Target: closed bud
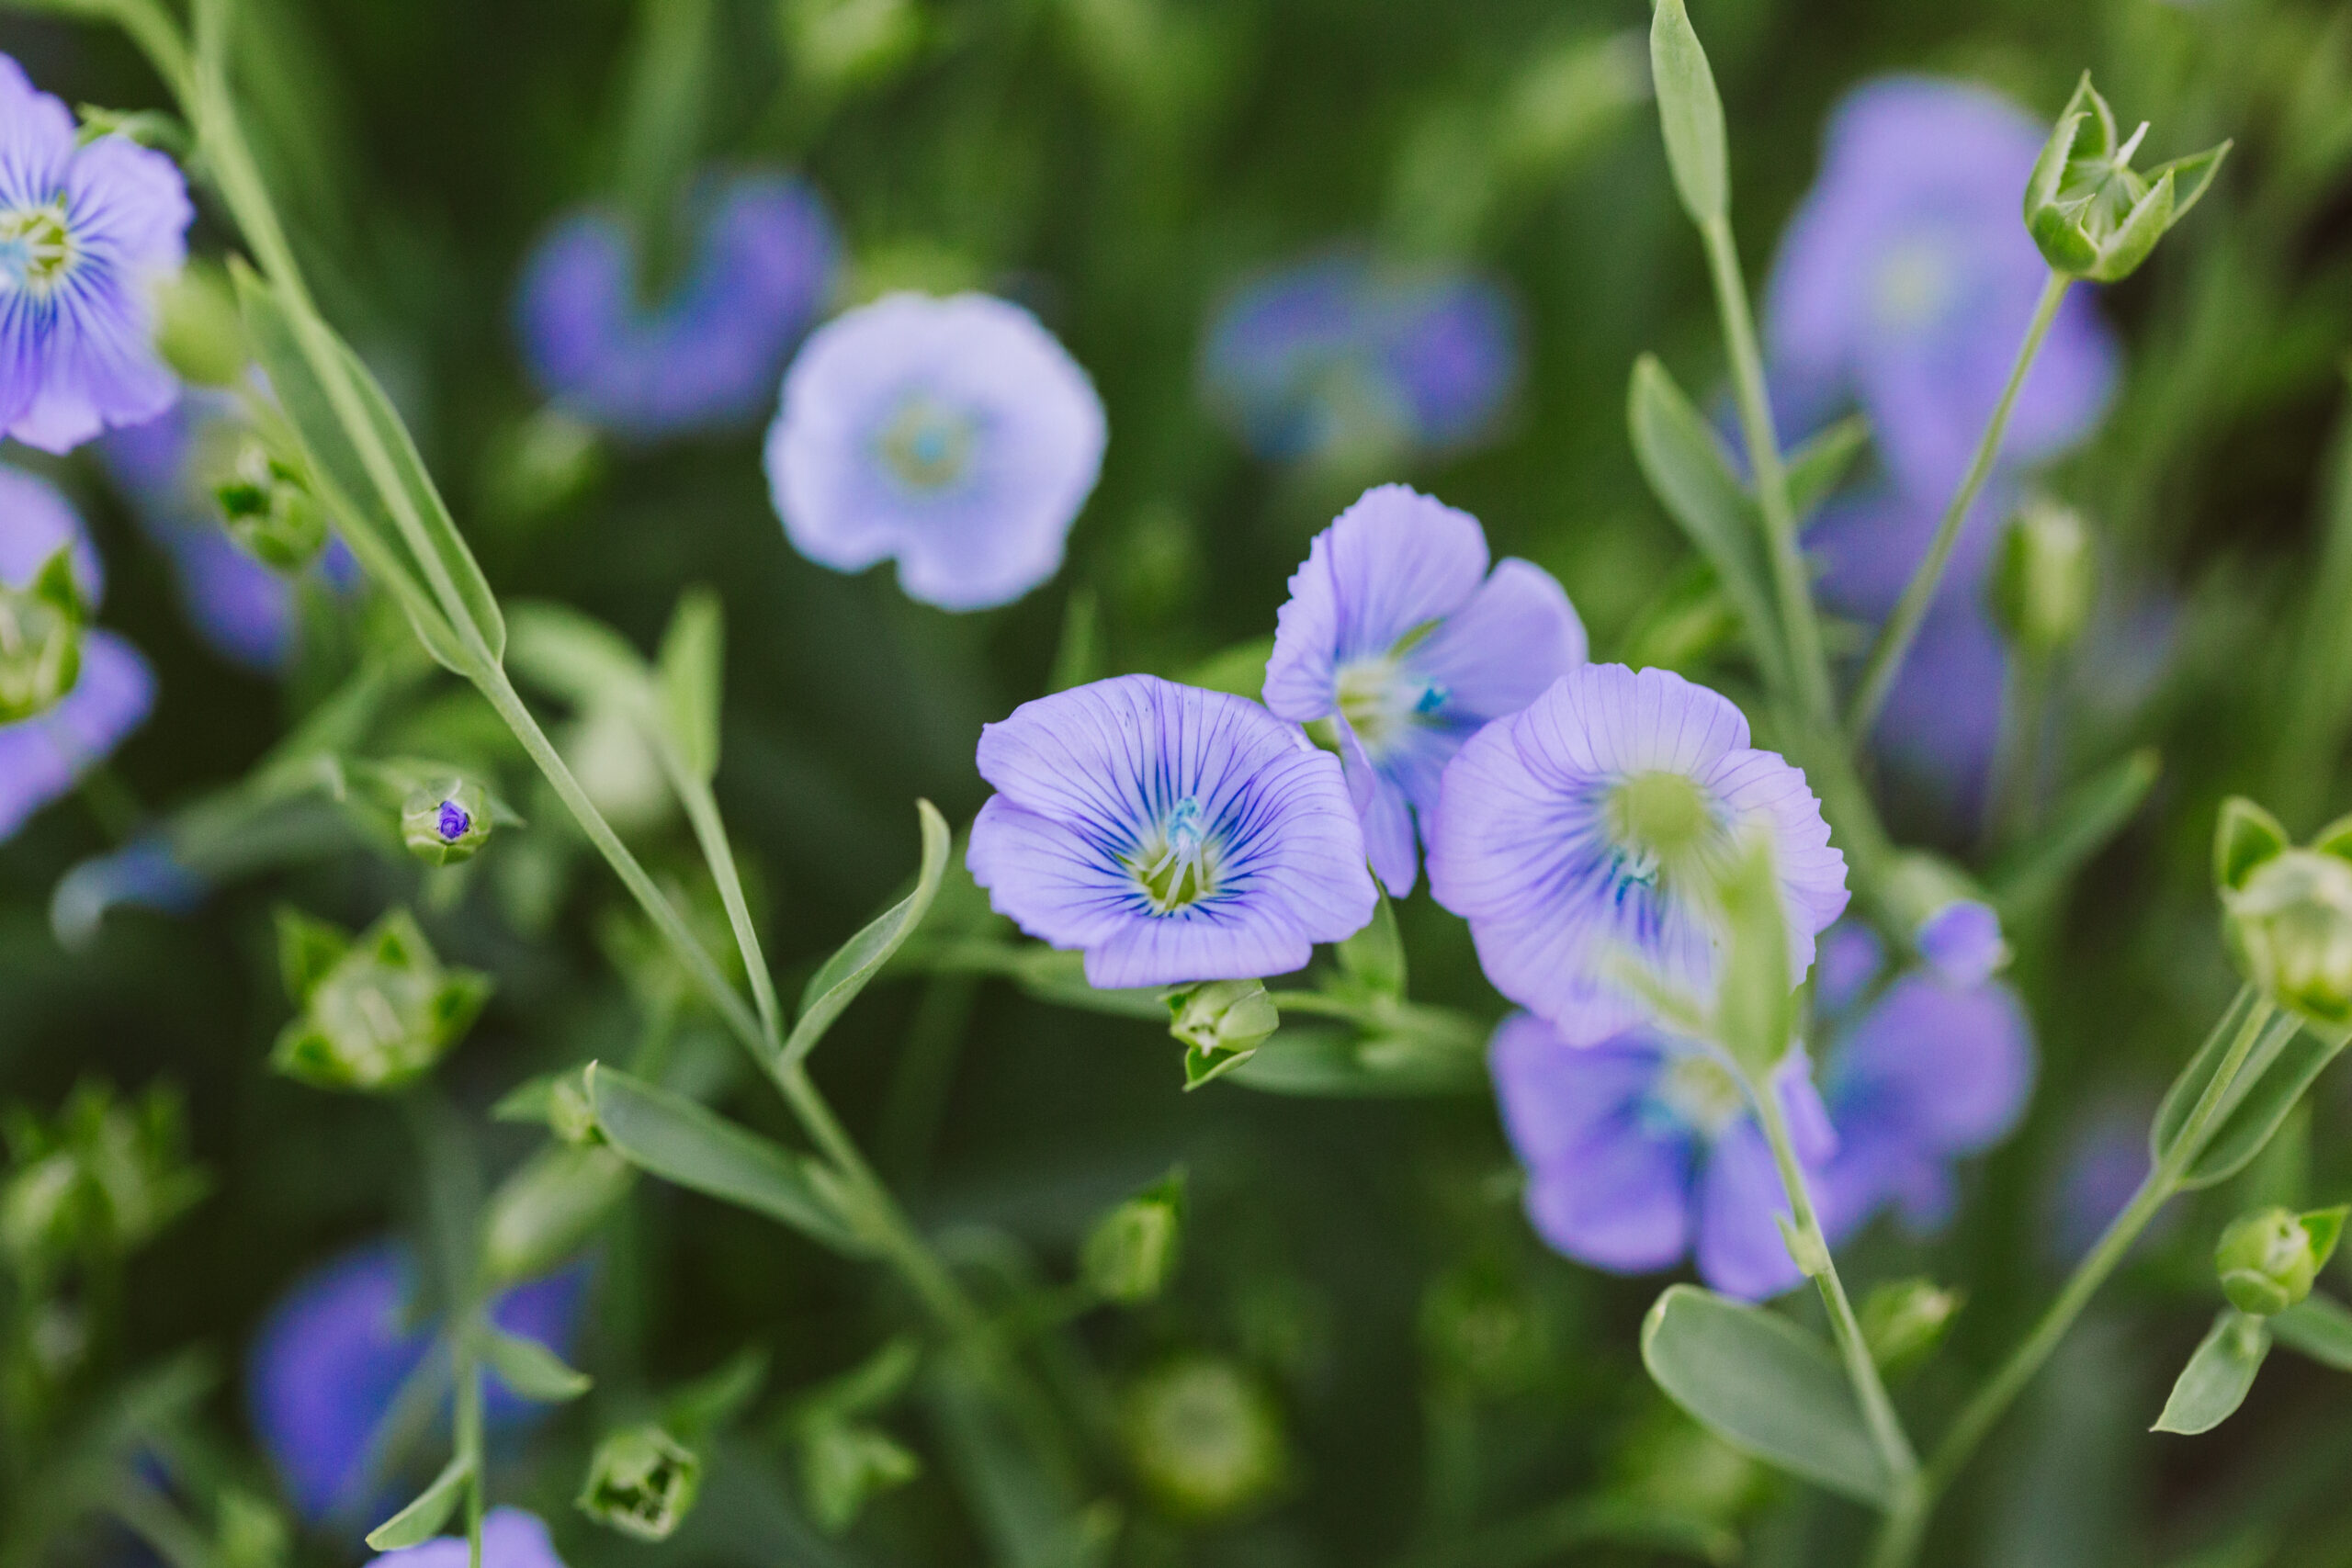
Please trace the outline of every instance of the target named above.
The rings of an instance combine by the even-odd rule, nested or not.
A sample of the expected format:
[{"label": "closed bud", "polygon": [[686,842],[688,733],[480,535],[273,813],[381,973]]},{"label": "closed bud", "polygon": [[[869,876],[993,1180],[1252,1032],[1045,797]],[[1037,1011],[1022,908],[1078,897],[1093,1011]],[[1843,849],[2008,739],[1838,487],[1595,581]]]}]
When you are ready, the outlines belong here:
[{"label": "closed bud", "polygon": [[82,632],[88,612],[73,571],[70,552],[62,548],[45,562],[28,585],[19,590],[0,581],[0,726],[14,724],[47,712],[73,690],[79,678]]},{"label": "closed bud", "polygon": [[1245,1062],[1278,1029],[1279,1013],[1261,980],[1208,981],[1168,992],[1171,1034],[1187,1047],[1184,1064],[1188,1089],[1198,1087]]},{"label": "closed bud", "polygon": [[1132,1463],[1148,1491],[1170,1513],[1203,1520],[1232,1517],[1265,1501],[1284,1481],[1288,1468],[1282,1422],[1272,1399],[1251,1373],[1227,1359],[1197,1353],[1166,1364],[1135,1384],[1125,1401],[1123,1425]]},{"label": "closed bud", "polygon": [[320,922],[288,912],[279,919],[281,965],[300,1012],[280,1033],[271,1058],[277,1070],[316,1088],[379,1092],[400,1089],[424,1076],[469,1029],[492,990],[487,976],[443,967],[408,911],[395,908],[354,941]]},{"label": "closed bud", "polygon": [[2128,138],[2119,141],[2117,122],[2086,72],[2035,165],[2023,200],[2026,226],[2050,265],[2060,273],[2098,282],[2116,282],[2138,268],[2167,230],[2201,198],[2230,148],[2229,142],[2143,172],[2130,167],[2149,126],[2144,122]]},{"label": "closed bud", "polygon": [[2244,1215],[2225,1230],[2216,1248],[2215,1263],[2224,1294],[2239,1311],[2256,1316],[2273,1315],[2304,1300],[2336,1244],[2350,1205],[2300,1215],[2278,1206]]},{"label": "closed bud", "polygon": [[1081,1250],[1081,1275],[1087,1286],[1103,1300],[1131,1304],[1157,1298],[1174,1271],[1180,1251],[1186,1178],[1181,1169],[1117,1206],[1101,1220],[1086,1238]]},{"label": "closed bud", "polygon": [[404,843],[413,854],[433,865],[445,865],[469,859],[488,840],[492,827],[492,805],[482,786],[469,780],[452,779],[438,787],[412,792],[402,808],[401,825]]},{"label": "closed bud", "polygon": [[2243,976],[2273,1001],[2326,1026],[2352,1024],[2352,858],[2314,849],[2285,849],[2254,865],[2237,887],[2222,887],[2225,942]]},{"label": "closed bud", "polygon": [[184,1111],[177,1095],[159,1085],[136,1100],[120,1100],[108,1084],[90,1082],[75,1089],[51,1122],[19,1114],[6,1128],[12,1158],[0,1183],[0,1256],[24,1279],[36,1281],[72,1260],[99,1255],[119,1258],[150,1241],[203,1195],[209,1182],[188,1159]]},{"label": "closed bud", "polygon": [[1863,1337],[1874,1361],[1883,1370],[1898,1371],[1918,1362],[1940,1341],[1965,1299],[1961,1292],[1939,1287],[1929,1279],[1915,1278],[1883,1283],[1872,1289],[1860,1306],[1860,1321]]},{"label": "closed bud", "polygon": [[649,1425],[612,1432],[597,1446],[576,1506],[592,1519],[640,1540],[651,1541],[668,1539],[691,1511],[699,1489],[702,1465],[699,1456],[661,1427]]},{"label": "closed bud", "polygon": [[323,549],[328,533],[326,514],[297,470],[273,457],[258,440],[248,440],[236,450],[229,476],[214,486],[213,495],[230,536],[241,547],[270,568],[289,574],[305,570]]},{"label": "closed bud", "polygon": [[808,1511],[819,1528],[832,1536],[846,1532],[874,1496],[912,1481],[922,1471],[920,1459],[878,1427],[829,1416],[803,1423],[798,1431],[801,1483]]},{"label": "closed bud", "polygon": [[2095,567],[2088,531],[2079,514],[2072,509],[2044,500],[2028,504],[2011,523],[2004,536],[1993,580],[1993,608],[2014,647],[2031,657],[2045,657],[2069,647],[2079,636],[2089,615],[2095,584]]}]

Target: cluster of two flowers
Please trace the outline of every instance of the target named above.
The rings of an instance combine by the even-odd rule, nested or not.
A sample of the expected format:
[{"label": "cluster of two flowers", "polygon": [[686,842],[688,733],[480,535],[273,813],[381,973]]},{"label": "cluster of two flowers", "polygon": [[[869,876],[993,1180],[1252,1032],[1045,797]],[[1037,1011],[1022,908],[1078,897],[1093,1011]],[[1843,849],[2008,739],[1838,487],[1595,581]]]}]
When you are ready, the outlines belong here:
[{"label": "cluster of two flowers", "polygon": [[[1584,630],[1556,581],[1521,559],[1494,567],[1476,520],[1403,487],[1371,491],[1317,538],[1281,615],[1262,705],[1142,676],[1119,677],[1030,703],[982,733],[978,765],[996,790],[974,826],[968,864],[999,909],[1056,947],[1082,949],[1093,985],[1141,987],[1289,973],[1371,919],[1380,882],[1399,897],[1413,888],[1426,840],[1432,894],[1468,922],[1487,977],[1522,1009],[1497,1032],[1492,1056],[1506,1123],[1530,1173],[1530,1217],[1559,1250],[1608,1269],[1669,1267],[1696,1241],[1702,1272],[1724,1290],[1766,1295],[1797,1280],[1771,1216],[1787,1205],[1737,1087],[1701,1049],[1660,1029],[1616,966],[1631,955],[1676,989],[1702,997],[1712,990],[1716,949],[1700,868],[1747,830],[1770,836],[1798,984],[1847,901],[1843,862],[1800,771],[1750,744],[1747,722],[1729,701],[1668,671],[1586,663]],[[1833,1227],[1841,1235],[1889,1202],[1928,1223],[1949,1206],[1949,1161],[2005,1132],[2031,1073],[2022,1013],[1997,984],[1921,970],[1887,979],[1860,927],[1838,926],[1822,982],[1823,1013],[1845,1023],[1826,1067],[1833,1119],[1799,1054],[1780,1080]],[[1307,741],[1308,723],[1328,726],[1338,758]]]}]

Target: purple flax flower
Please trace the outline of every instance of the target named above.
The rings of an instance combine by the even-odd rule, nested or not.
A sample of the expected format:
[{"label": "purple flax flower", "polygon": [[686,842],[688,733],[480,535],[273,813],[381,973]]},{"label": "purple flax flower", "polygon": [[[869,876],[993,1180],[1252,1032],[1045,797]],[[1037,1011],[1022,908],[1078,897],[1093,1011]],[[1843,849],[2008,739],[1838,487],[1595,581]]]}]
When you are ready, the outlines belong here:
[{"label": "purple flax flower", "polygon": [[[2020,200],[2046,130],[1993,91],[1964,83],[1898,75],[1863,85],[1845,99],[1830,119],[1822,175],[1786,229],[1767,292],[1765,332],[1777,385],[1800,429],[1849,400],[1869,414],[1880,453],[1901,488],[1935,504],[1954,490],[2003,387],[2048,272],[2020,219]],[[2087,433],[2103,411],[2116,377],[2117,353],[2087,295],[2076,288],[2061,310],[2020,395],[2007,437],[2007,457],[2025,461],[2063,449]]]},{"label": "purple flax flower", "polygon": [[[225,530],[212,491],[248,430],[236,398],[216,389],[191,389],[164,415],[111,432],[99,444],[106,467],[148,536],[174,562],[183,611],[206,642],[230,661],[260,672],[282,672],[299,651],[298,585],[238,546]],[[337,592],[356,592],[361,581],[359,567],[340,538],[332,536],[311,572]]]},{"label": "purple flax flower", "polygon": [[1488,576],[1488,549],[1476,519],[1399,484],[1371,489],[1316,538],[1281,613],[1264,688],[1265,704],[1278,717],[1302,723],[1331,716],[1339,730],[1348,783],[1363,818],[1372,865],[1394,897],[1409,894],[1419,871],[1416,817],[1426,832],[1435,819],[1441,773],[1469,735],[1493,719],[1517,712],[1586,656],[1587,635],[1566,594],[1550,574],[1524,560],[1506,558]]},{"label": "purple flax flower", "polygon": [[[408,1251],[394,1242],[378,1242],[349,1251],[301,1279],[280,1301],[260,1330],[248,1369],[248,1398],[254,1427],[283,1481],[289,1499],[303,1517],[319,1520],[361,1511],[382,1500],[374,1495],[385,1478],[372,1473],[373,1445],[396,1396],[432,1350],[431,1334],[404,1316],[414,1283]],[[576,1329],[585,1297],[587,1269],[577,1266],[506,1292],[492,1309],[499,1326],[564,1353]],[[492,1379],[484,1405],[492,1422],[512,1425],[539,1410]]]},{"label": "purple flax flower", "polygon": [[[537,1515],[511,1506],[502,1506],[488,1511],[481,1520],[481,1568],[564,1568],[546,1525]],[[383,1553],[370,1560],[369,1568],[469,1568],[471,1546],[464,1535],[437,1537],[414,1546]]]},{"label": "purple flax flower", "polygon": [[795,549],[820,565],[854,572],[895,557],[901,588],[910,597],[947,610],[965,611],[1008,604],[1048,580],[1061,565],[1067,534],[1096,482],[1107,436],[1103,409],[1087,375],[1030,313],[1006,301],[973,293],[941,299],[899,293],[843,315],[814,333],[786,375],[781,411],[768,435],[765,457],[775,502]]},{"label": "purple flax flower", "polygon": [[2030,1095],[2036,1069],[2031,1027],[2015,993],[1998,982],[1959,983],[1928,970],[1915,970],[1898,976],[1857,1013],[1830,1022],[1831,1044],[1825,1065],[1824,1093],[1839,1135],[1838,1148],[1817,1184],[1822,1209],[1847,1228],[1892,1202],[1911,1230],[1938,1229],[1949,1216],[1954,1199],[1951,1163],[1996,1144],[2013,1128]]},{"label": "purple flax flower", "polygon": [[825,302],[836,269],[839,245],[832,224],[816,193],[796,179],[771,174],[746,174],[708,181],[699,195],[690,255],[683,276],[661,300],[645,301],[639,288],[638,248],[627,222],[611,210],[589,209],[565,218],[541,241],[525,268],[516,302],[517,328],[530,372],[545,392],[580,418],[622,435],[651,439],[696,429],[732,427],[751,421],[771,397],[786,358]]},{"label": "purple flax flower", "polygon": [[1913,940],[1918,953],[1943,978],[1957,987],[1973,987],[1989,978],[2010,956],[1995,908],[1980,900],[1962,899],[1948,904],[1922,921]]},{"label": "purple flax flower", "polygon": [[1253,702],[1132,674],[1093,683],[1023,705],[1008,719],[983,728],[978,769],[999,792],[984,805],[973,827],[967,864],[997,909],[1057,949],[1084,949],[1087,978],[1096,987],[1131,987],[1284,974],[1306,965],[1314,943],[1340,941],[1368,924],[1377,906],[1359,827],[1338,761]]},{"label": "purple flax flower", "polygon": [[179,172],[166,156],[113,133],[82,143],[73,116],[59,99],[35,90],[16,61],[0,54],[0,431],[31,446],[62,454],[108,427],[149,419],[170,405],[177,381],[153,350],[152,294],[185,260],[185,232],[194,214]]},{"label": "purple flax flower", "polygon": [[1572,1044],[1595,1044],[1649,1020],[1650,1006],[1619,979],[1618,964],[1638,963],[1666,984],[1701,999],[1713,994],[1717,938],[1706,888],[1747,830],[1769,833],[1787,916],[1793,987],[1811,966],[1815,939],[1846,907],[1845,866],[1802,773],[1776,754],[1750,749],[1747,722],[1731,702],[1669,671],[1610,664],[1574,669],[1519,715],[1492,723],[1471,739],[1444,771],[1429,872],[1437,900],[1468,920],[1486,975],[1504,996],[1532,1010]]},{"label": "purple flax flower", "polygon": [[51,927],[61,944],[71,951],[84,947],[94,938],[107,912],[119,907],[141,907],[176,916],[195,909],[209,888],[205,878],[181,863],[162,835],[148,835],[107,854],[82,861],[61,878],[52,893],[50,914]]},{"label": "purple flax flower", "polygon": [[[28,719],[0,727],[0,842],[11,838],[35,812],[73,788],[85,770],[109,754],[152,711],[155,680],[146,661],[129,643],[109,631],[93,628],[82,633],[80,672],[74,685],[55,706]],[[69,552],[74,576],[86,604],[96,605],[104,587],[101,566],[78,517],[49,482],[16,468],[0,466],[0,583],[21,591],[61,548]]]},{"label": "purple flax flower", "polygon": [[1223,305],[1210,326],[1202,371],[1206,394],[1258,455],[1277,461],[1310,460],[1352,447],[1459,447],[1487,432],[1508,400],[1520,374],[1519,321],[1509,297],[1496,284],[1474,274],[1386,267],[1361,254],[1344,253],[1307,261],[1246,286]]},{"label": "purple flax flower", "polygon": [[[1528,1175],[1525,1201],[1530,1220],[1547,1244],[1566,1256],[1613,1272],[1636,1273],[1668,1269],[1695,1248],[1699,1273],[1713,1289],[1751,1300],[1776,1294],[1802,1281],[1773,1216],[1790,1213],[1770,1150],[1738,1081],[1708,1051],[1646,1030],[1634,1030],[1592,1045],[1571,1044],[1532,1015],[1516,1012],[1499,1025],[1489,1051],[1506,1132]],[[1800,1050],[1776,1069],[1775,1081],[1801,1163],[1818,1173],[1838,1144]]]}]

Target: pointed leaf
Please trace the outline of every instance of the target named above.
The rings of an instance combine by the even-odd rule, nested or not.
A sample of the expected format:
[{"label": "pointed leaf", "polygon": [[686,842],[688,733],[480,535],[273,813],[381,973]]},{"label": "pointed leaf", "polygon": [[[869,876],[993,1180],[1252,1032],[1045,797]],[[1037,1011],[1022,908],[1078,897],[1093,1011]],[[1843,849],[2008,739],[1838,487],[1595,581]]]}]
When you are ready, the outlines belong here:
[{"label": "pointed leaf", "polygon": [[312,989],[350,949],[350,938],[345,931],[327,922],[316,919],[290,907],[282,907],[275,912],[281,977],[288,998],[299,1007],[306,1003]]},{"label": "pointed leaf", "polygon": [[2261,806],[2243,796],[2231,796],[2222,803],[2216,823],[2213,868],[2216,885],[2224,888],[2239,888],[2255,867],[2286,851],[2291,840],[2282,824]]},{"label": "pointed leaf", "polygon": [[1652,76],[1669,165],[1680,201],[1694,222],[1704,224],[1725,215],[1728,205],[1727,144],[1723,107],[1706,54],[1693,29],[1682,0],[1659,0],[1654,14],[1650,38]]},{"label": "pointed leaf", "polygon": [[804,991],[801,1013],[786,1042],[783,1057],[789,1063],[804,1058],[841,1014],[917,928],[935,897],[946,867],[950,836],[945,822],[930,801],[917,801],[922,840],[921,863],[913,890],[860,931],[832,955],[811,978]]},{"label": "pointed leaf", "polygon": [[2156,750],[2142,748],[2070,788],[2056,803],[2048,826],[2037,836],[2000,857],[1986,874],[1986,884],[2007,925],[2018,911],[2030,908],[2058,891],[2123,829],[2144,800],[2162,770]]},{"label": "pointed leaf", "polygon": [[657,676],[664,721],[687,771],[707,782],[715,775],[718,763],[724,650],[723,612],[718,595],[707,588],[691,589],[682,597],[662,644],[657,663]]},{"label": "pointed leaf", "polygon": [[2206,194],[2225,158],[2233,146],[2233,141],[2226,140],[2215,147],[2166,163],[2148,171],[2151,181],[2168,175],[2176,181],[2176,196],[2171,216],[2172,223],[2177,224]]},{"label": "pointed leaf", "polygon": [[1663,1293],[1643,1323],[1643,1360],[1660,1388],[1690,1416],[1729,1444],[1778,1467],[1861,1502],[1883,1506],[1891,1493],[1889,1478],[1838,1359],[1830,1348],[1780,1314],[1733,1302],[1693,1286],[1675,1285]]},{"label": "pointed leaf", "polygon": [[[2241,1077],[2244,1091],[2233,1095],[2206,1146],[2183,1177],[2183,1188],[2192,1190],[2209,1187],[2236,1175],[2259,1154],[2318,1076],[2345,1047],[2346,1032],[2305,1023],[2268,1055],[2259,1077],[2253,1077],[2257,1059],[2263,1055],[2260,1043]],[[2292,1028],[2297,1020],[2288,1014],[2273,1029]]]},{"label": "pointed leaf", "polygon": [[1240,1060],[1215,1063],[1216,1076],[1229,1072],[1233,1082],[1262,1092],[1323,1098],[1388,1098],[1482,1093],[1487,1089],[1484,1056],[1479,1049],[1447,1048],[1429,1040],[1395,1037],[1363,1039],[1343,1028],[1287,1024]]},{"label": "pointed leaf", "polygon": [[2277,1340],[2303,1355],[2338,1371],[2352,1371],[2352,1309],[2333,1298],[2315,1293],[2269,1319],[2267,1325]]},{"label": "pointed leaf", "polygon": [[551,1348],[535,1339],[505,1332],[486,1323],[479,1333],[478,1347],[484,1361],[512,1392],[526,1399],[544,1403],[565,1403],[586,1393],[593,1384],[591,1377],[568,1366]]},{"label": "pointed leaf", "polygon": [[2263,1320],[2225,1307],[2177,1379],[2165,1405],[2152,1430],[2184,1435],[2200,1434],[2218,1426],[2240,1406],[2270,1348],[2271,1337]]},{"label": "pointed leaf", "polygon": [[388,1551],[417,1545],[435,1536],[457,1507],[472,1471],[464,1458],[454,1456],[435,1479],[402,1509],[366,1535],[366,1544],[379,1551]]},{"label": "pointed leaf", "polygon": [[812,1163],[695,1102],[599,1064],[591,1066],[585,1077],[598,1126],[613,1148],[636,1166],[665,1180],[769,1216],[840,1252],[859,1256],[869,1249],[812,1177]]},{"label": "pointed leaf", "polygon": [[1845,478],[1857,458],[1869,444],[1871,432],[1866,417],[1854,413],[1818,431],[1785,456],[1785,479],[1793,514],[1800,521],[1809,516]]},{"label": "pointed leaf", "polygon": [[512,629],[511,663],[520,676],[581,708],[610,702],[634,706],[647,692],[650,671],[637,649],[615,629],[567,605],[542,601],[518,601],[510,607]]},{"label": "pointed leaf", "polygon": [[2243,987],[2167,1089],[2150,1129],[2151,1158],[2161,1164],[2182,1131],[2198,1100],[2258,999],[2251,987]]}]

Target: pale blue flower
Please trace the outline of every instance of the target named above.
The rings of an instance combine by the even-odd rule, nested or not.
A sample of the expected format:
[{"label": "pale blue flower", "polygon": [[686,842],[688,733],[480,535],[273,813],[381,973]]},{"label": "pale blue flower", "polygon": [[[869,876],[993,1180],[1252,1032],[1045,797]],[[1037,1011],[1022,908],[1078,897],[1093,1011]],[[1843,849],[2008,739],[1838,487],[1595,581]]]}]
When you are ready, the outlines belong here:
[{"label": "pale blue flower", "polygon": [[773,174],[743,174],[708,180],[695,192],[690,250],[681,277],[655,300],[644,297],[638,244],[626,220],[612,211],[595,208],[567,216],[540,242],[525,268],[514,309],[525,357],[540,389],[573,415],[618,434],[646,438],[747,423],[767,404],[789,354],[826,302],[838,262],[839,239],[820,198],[801,181]]},{"label": "pale blue flower", "polygon": [[1447,448],[1464,446],[1490,430],[1520,377],[1519,318],[1507,293],[1484,276],[1456,270],[1400,265],[1350,252],[1315,258],[1248,285],[1221,306],[1209,328],[1201,370],[1206,396],[1260,456],[1277,461],[1312,460],[1351,448]]},{"label": "pale blue flower", "polygon": [[1718,940],[1710,885],[1747,831],[1769,835],[1787,922],[1793,987],[1813,960],[1814,938],[1846,908],[1845,865],[1802,773],[1775,753],[1750,749],[1747,722],[1731,702],[1669,671],[1609,664],[1573,669],[1525,710],[1479,730],[1445,769],[1429,866],[1433,895],[1469,923],[1484,971],[1501,994],[1540,1016],[1571,1044],[1593,1044],[1651,1020],[1650,1003],[1625,984],[1624,965],[1636,964],[1665,985],[1702,1001],[1713,995]]},{"label": "pale blue flower", "polygon": [[765,457],[775,503],[796,550],[822,566],[853,572],[895,558],[901,589],[910,597],[948,610],[973,610],[1010,603],[1048,580],[1059,569],[1069,530],[1096,483],[1107,434],[1102,405],[1084,371],[1026,310],[989,296],[896,294],[845,314],[812,334],[786,376],[781,409],[767,439]]},{"label": "pale blue flower", "polygon": [[1921,957],[1945,979],[1956,986],[1972,987],[1989,978],[2009,956],[1996,909],[1980,900],[1960,899],[1944,906],[1921,922],[1913,942]]},{"label": "pale blue flower", "polygon": [[73,116],[59,99],[35,90],[15,60],[0,54],[0,432],[44,450],[62,454],[110,426],[149,420],[171,404],[178,382],[153,348],[153,291],[185,262],[185,232],[194,214],[180,173],[167,157],[115,133],[82,141]]},{"label": "pale blue flower", "polygon": [[973,827],[967,864],[997,909],[1057,949],[1083,949],[1088,981],[1099,987],[1132,987],[1285,974],[1306,964],[1314,943],[1341,941],[1369,923],[1377,905],[1358,823],[1338,761],[1253,702],[1133,674],[1089,684],[1023,705],[1007,719],[982,729],[978,771],[999,792],[984,805]]},{"label": "pale blue flower", "polygon": [[1416,818],[1425,837],[1435,819],[1442,771],[1469,736],[1488,721],[1518,711],[1587,655],[1586,633],[1564,591],[1551,575],[1528,561],[1508,558],[1488,573],[1489,555],[1477,520],[1399,484],[1371,489],[1316,538],[1282,609],[1264,687],[1265,705],[1279,717],[1302,723],[1330,716],[1339,733],[1350,788],[1363,818],[1371,863],[1393,897],[1409,894],[1419,870]]},{"label": "pale blue flower", "polygon": [[[564,1568],[545,1523],[536,1515],[512,1506],[490,1509],[482,1518],[481,1568]],[[471,1544],[464,1535],[441,1536],[411,1547],[383,1553],[371,1559],[368,1568],[468,1568],[471,1561]]]},{"label": "pale blue flower", "polygon": [[[1567,1257],[1612,1272],[1639,1273],[1669,1269],[1695,1250],[1699,1274],[1714,1290],[1750,1300],[1777,1294],[1803,1281],[1775,1219],[1791,1212],[1767,1142],[1740,1083],[1716,1057],[1697,1045],[1640,1028],[1592,1044],[1571,1044],[1532,1015],[1515,1012],[1496,1031],[1489,1060],[1506,1130],[1527,1175],[1524,1202],[1531,1223],[1548,1245]],[[1784,1059],[1774,1078],[1801,1164],[1818,1176],[1837,1149],[1837,1139],[1801,1050]]]},{"label": "pale blue flower", "polygon": [[80,862],[60,879],[51,897],[50,924],[60,943],[70,950],[82,948],[94,938],[107,913],[117,908],[138,907],[175,915],[188,913],[199,904],[209,888],[206,879],[181,863],[162,835],[151,835],[137,840],[116,852]]}]

